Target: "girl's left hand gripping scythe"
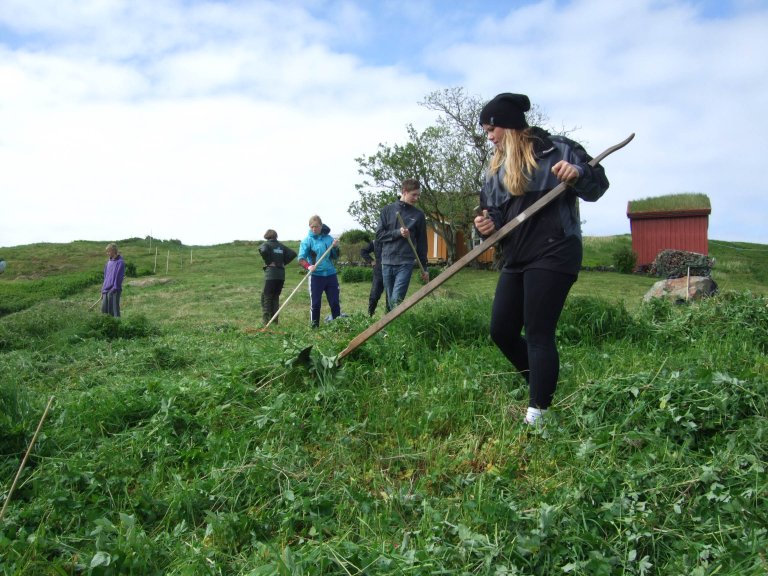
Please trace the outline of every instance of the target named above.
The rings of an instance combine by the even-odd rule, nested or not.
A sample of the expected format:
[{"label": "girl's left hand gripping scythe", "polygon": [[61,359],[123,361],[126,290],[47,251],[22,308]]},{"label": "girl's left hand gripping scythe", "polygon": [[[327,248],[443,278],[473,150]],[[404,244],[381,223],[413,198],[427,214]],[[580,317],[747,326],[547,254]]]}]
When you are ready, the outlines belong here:
[{"label": "girl's left hand gripping scythe", "polygon": [[[518,225],[538,211],[557,197],[567,188],[567,184],[562,182],[516,217],[483,241],[483,243],[477,246],[392,310],[353,339],[348,345],[336,358],[337,363],[361,345],[369,338],[378,332],[445,282],[470,263],[513,231]],[[635,137],[633,132],[628,138],[604,151],[589,162],[590,166],[595,166],[607,156],[625,146]]]}]

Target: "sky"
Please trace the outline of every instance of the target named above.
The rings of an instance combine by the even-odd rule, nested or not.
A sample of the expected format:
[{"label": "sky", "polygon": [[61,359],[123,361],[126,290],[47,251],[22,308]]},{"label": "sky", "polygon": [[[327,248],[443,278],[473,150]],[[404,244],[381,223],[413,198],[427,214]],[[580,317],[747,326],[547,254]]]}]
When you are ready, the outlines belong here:
[{"label": "sky", "polygon": [[0,17],[0,247],[81,240],[115,241],[145,236],[199,246],[262,239],[266,229],[276,229],[281,240],[299,240],[306,235],[309,216],[319,214],[335,235],[361,226],[347,213],[361,179],[356,158],[375,154],[379,145],[405,144],[408,124],[422,130],[436,123],[436,114],[420,104],[430,92],[456,87],[484,101],[501,92],[526,93],[555,127],[564,127],[594,155],[634,133],[634,142],[602,162],[612,186],[598,203],[582,203],[583,234],[593,237],[630,233],[627,201],[683,192],[705,193],[711,200],[709,239],[768,243],[768,181],[765,177],[768,121],[768,0],[483,0],[34,0],[1,0]]}]

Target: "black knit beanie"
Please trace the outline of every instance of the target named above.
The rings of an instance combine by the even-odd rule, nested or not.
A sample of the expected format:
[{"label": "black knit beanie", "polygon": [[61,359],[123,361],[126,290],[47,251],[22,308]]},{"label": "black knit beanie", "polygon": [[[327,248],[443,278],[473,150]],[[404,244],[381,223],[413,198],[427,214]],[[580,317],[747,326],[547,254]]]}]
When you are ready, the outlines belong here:
[{"label": "black knit beanie", "polygon": [[480,125],[487,125],[498,127],[516,129],[522,129],[528,126],[525,117],[525,112],[530,110],[530,100],[525,94],[501,93],[488,102],[481,111],[479,121]]}]

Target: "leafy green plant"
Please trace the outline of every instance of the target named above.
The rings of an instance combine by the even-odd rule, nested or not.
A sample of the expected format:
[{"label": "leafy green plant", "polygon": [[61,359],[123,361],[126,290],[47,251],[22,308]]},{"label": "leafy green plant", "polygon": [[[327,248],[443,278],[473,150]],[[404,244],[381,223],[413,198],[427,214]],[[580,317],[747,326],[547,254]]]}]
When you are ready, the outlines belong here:
[{"label": "leafy green plant", "polygon": [[365,282],[370,283],[372,280],[372,268],[368,267],[354,266],[344,266],[340,268],[340,278],[343,283],[361,283]]},{"label": "leafy green plant", "polygon": [[367,244],[372,238],[372,234],[364,230],[356,229],[348,230],[342,233],[339,237],[340,242],[344,244]]},{"label": "leafy green plant", "polygon": [[616,250],[612,256],[612,261],[616,271],[625,274],[633,273],[635,269],[637,261],[637,254],[628,247],[624,247]]}]

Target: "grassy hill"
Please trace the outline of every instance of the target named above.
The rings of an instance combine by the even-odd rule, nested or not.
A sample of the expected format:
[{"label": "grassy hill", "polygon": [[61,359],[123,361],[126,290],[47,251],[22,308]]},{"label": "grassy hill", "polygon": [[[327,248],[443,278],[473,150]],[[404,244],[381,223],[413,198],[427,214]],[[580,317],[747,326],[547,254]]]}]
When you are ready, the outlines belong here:
[{"label": "grassy hill", "polygon": [[[582,272],[559,323],[560,382],[546,428],[531,431],[520,424],[527,402],[526,384],[488,340],[489,310],[497,273],[466,269],[338,364],[333,357],[372,322],[365,314],[369,284],[342,284],[342,309],[350,316],[309,329],[307,290],[298,290],[274,327],[261,332],[260,292],[263,279],[256,243],[240,242],[203,248],[135,240],[120,241],[120,250],[137,275],[126,280],[121,320],[90,309],[98,297],[106,241],[32,245],[1,250],[9,268],[0,278],[0,308],[19,310],[0,317],[0,503],[7,505],[0,523],[0,574],[224,574],[231,575],[400,574],[757,575],[768,571],[768,479],[768,305],[765,246],[710,241],[720,295],[699,303],[677,306],[662,302],[640,303],[655,278],[606,272]],[[628,236],[585,240],[585,265],[603,266]],[[10,499],[11,485],[50,398],[53,404]],[[289,270],[284,297],[302,280],[297,270]]]},{"label": "grassy hill", "polygon": [[[172,283],[162,291],[196,290],[205,285],[222,296],[220,303],[210,306],[211,312],[220,315],[220,305],[231,307],[256,308],[262,280],[258,250],[259,242],[242,241],[212,246],[185,246],[177,242],[152,241],[135,238],[119,242],[120,250],[128,266],[134,270],[137,278],[155,277]],[[1,249],[0,254],[7,262],[7,271],[0,276],[0,315],[23,309],[37,302],[52,298],[74,298],[90,305],[99,297],[98,289],[105,258],[104,249],[106,242],[78,241],[67,244],[42,243]],[[722,290],[749,291],[760,294],[768,293],[768,246],[710,240],[710,256],[717,261],[712,276]],[[572,292],[576,295],[595,295],[614,302],[622,301],[631,309],[638,304],[642,296],[657,279],[645,276],[583,271]],[[607,267],[613,263],[613,254],[617,249],[631,247],[630,235],[606,237],[586,237],[584,243],[584,266],[590,268]],[[496,279],[495,274],[468,270],[437,293],[492,293]],[[130,278],[123,298],[127,314],[133,304],[153,317],[165,318],[163,302],[156,308],[154,299],[144,298],[142,294],[153,291],[132,287]],[[365,310],[369,286],[355,284],[346,286],[344,291],[346,309]],[[286,295],[302,279],[296,267],[289,269],[286,285]],[[307,307],[297,306],[303,316]],[[298,242],[289,243],[296,249]]]}]

